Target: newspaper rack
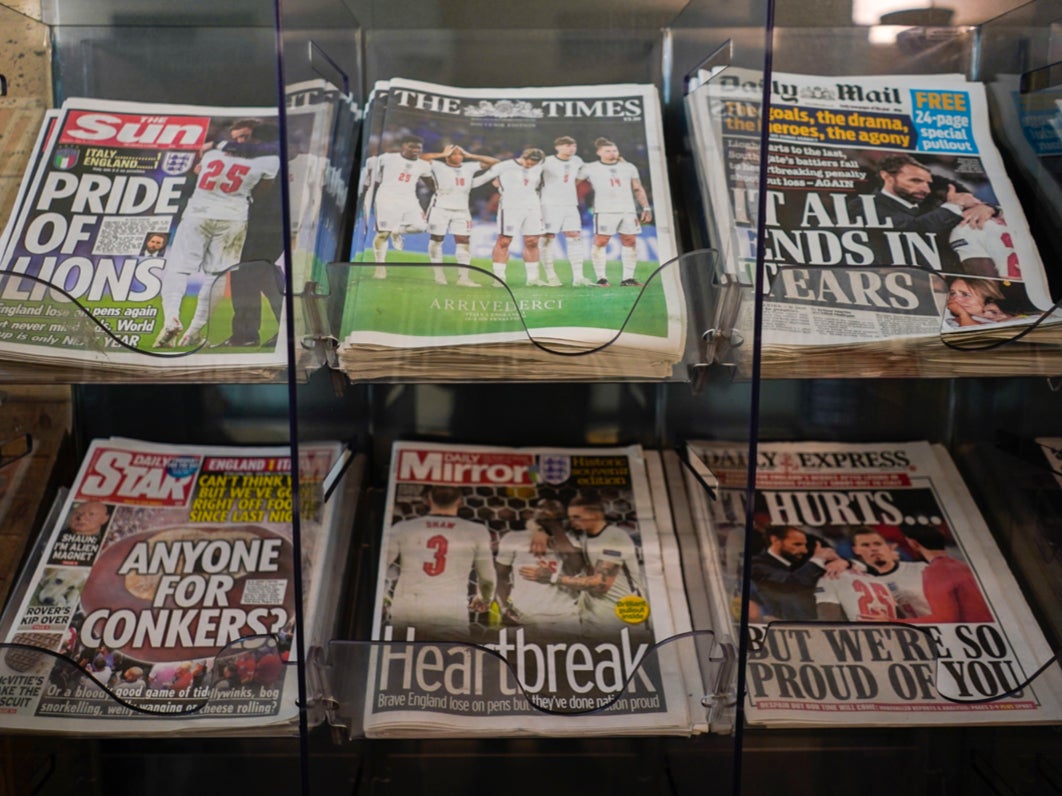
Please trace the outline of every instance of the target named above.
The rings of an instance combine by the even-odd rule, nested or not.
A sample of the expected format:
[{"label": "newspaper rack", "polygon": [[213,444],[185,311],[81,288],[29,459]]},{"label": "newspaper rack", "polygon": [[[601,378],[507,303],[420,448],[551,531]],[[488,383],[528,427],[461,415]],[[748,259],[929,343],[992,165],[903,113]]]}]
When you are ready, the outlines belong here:
[{"label": "newspaper rack", "polygon": [[[686,253],[660,266],[639,286],[533,288],[503,283],[488,270],[470,266],[473,279],[488,290],[472,290],[454,285],[436,285],[435,301],[471,315],[477,308],[508,313],[509,327],[499,344],[507,347],[496,356],[491,356],[492,343],[419,344],[413,336],[390,345],[351,346],[335,335],[319,343],[335,347],[328,359],[355,381],[416,381],[429,376],[434,381],[517,381],[538,379],[583,381],[606,377],[613,380],[664,380],[701,382],[702,372],[713,365],[732,365],[734,349],[749,337],[734,333],[741,286],[721,271],[718,252],[706,249]],[[339,330],[343,311],[377,315],[380,324],[399,330],[392,337],[401,338],[401,324],[414,309],[402,302],[403,287],[433,284],[433,264],[388,262],[388,279],[373,279],[378,264],[338,262],[328,266],[327,318],[330,329]],[[676,340],[674,352],[639,349],[638,337],[653,324],[659,324],[663,301],[661,284],[669,279],[680,282],[682,307],[671,312],[683,313],[682,343]],[[611,329],[593,328],[580,332],[580,316],[592,302],[608,297]],[[535,312],[547,303],[570,305],[561,337],[554,328],[545,328],[543,314]],[[469,367],[448,366],[464,354]],[[351,353],[344,361],[343,348]]]}]

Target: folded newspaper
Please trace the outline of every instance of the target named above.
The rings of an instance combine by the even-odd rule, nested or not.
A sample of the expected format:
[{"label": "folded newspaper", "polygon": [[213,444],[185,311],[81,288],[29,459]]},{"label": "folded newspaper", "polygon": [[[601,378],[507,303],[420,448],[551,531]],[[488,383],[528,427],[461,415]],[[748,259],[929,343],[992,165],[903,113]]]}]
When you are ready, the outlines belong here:
[{"label": "folded newspaper", "polygon": [[[1062,679],[1053,655],[985,523],[944,448],[926,443],[848,444],[844,443],[760,443],[757,455],[757,494],[753,514],[746,708],[749,722],[774,726],[1047,723],[1062,719]],[[734,621],[739,617],[746,513],[747,447],[728,443],[692,442],[688,451],[718,478],[718,500],[706,500],[703,490],[693,489],[698,524],[707,548],[715,551],[717,572],[730,590]]]},{"label": "folded newspaper", "polygon": [[[1027,373],[1036,353],[1024,348],[984,354],[961,350],[1015,335],[1043,318],[1043,325],[1022,343],[1055,343],[1059,318],[1053,312],[1044,267],[1000,155],[992,141],[984,86],[955,75],[833,77],[772,73],[768,152],[759,157],[763,73],[728,67],[694,85],[686,98],[711,234],[723,251],[727,269],[751,287],[758,248],[762,245],[766,274],[762,333],[765,375],[931,375]],[[757,226],[760,162],[767,164],[765,216]],[[748,330],[751,312],[737,323]],[[1034,371],[1053,367],[1033,362]]]},{"label": "folded newspaper", "polygon": [[[71,98],[47,122],[27,166],[0,252],[0,357],[15,374],[28,365],[58,377],[85,376],[94,380],[121,379],[145,373],[158,380],[282,379],[287,365],[284,316],[284,241],[281,220],[281,151],[277,109],[154,104]],[[337,238],[323,227],[322,203],[340,98],[314,81],[290,86],[288,119],[292,246],[298,271],[293,277],[307,279],[322,240]]]},{"label": "folded newspaper", "polygon": [[496,89],[467,89],[396,79],[378,85],[368,107],[352,259],[343,284],[333,284],[339,318],[339,366],[353,378],[518,379],[657,378],[670,376],[685,347],[685,301],[677,267],[661,267],[676,257],[658,96],[652,85],[622,85]]},{"label": "folded newspaper", "polygon": [[[297,731],[295,615],[294,559],[290,449],[164,445],[121,439],[94,440],[57,522],[43,534],[38,557],[2,619],[5,644],[0,645],[0,726],[10,729],[109,734],[274,734]],[[325,599],[347,536],[339,527],[339,499],[324,501],[323,485],[342,461],[338,443],[303,445],[299,463],[304,622],[310,642],[319,643],[332,635],[336,601]]]},{"label": "folded newspaper", "polygon": [[[662,567],[661,528],[656,524],[643,451],[637,447],[602,449],[506,448],[400,442],[394,446],[377,585],[373,638],[386,642],[372,647],[365,700],[364,730],[371,737],[630,734],[688,734],[704,722],[690,713],[702,694],[691,647],[666,642],[690,625],[681,595],[681,572],[670,590]],[[673,539],[662,546],[672,556]]]}]

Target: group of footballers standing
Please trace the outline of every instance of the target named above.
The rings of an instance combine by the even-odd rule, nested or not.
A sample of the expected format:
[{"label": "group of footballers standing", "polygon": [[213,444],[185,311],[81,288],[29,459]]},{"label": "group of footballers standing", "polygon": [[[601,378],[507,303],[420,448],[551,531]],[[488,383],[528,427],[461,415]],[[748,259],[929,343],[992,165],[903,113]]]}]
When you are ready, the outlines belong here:
[{"label": "group of footballers standing", "polygon": [[[603,136],[594,141],[597,160],[588,163],[576,154],[578,145],[574,137],[560,136],[553,143],[555,154],[547,156],[542,149],[527,146],[518,156],[505,160],[472,153],[453,143],[438,153],[423,153],[424,139],[409,134],[400,140],[399,150],[370,158],[367,164],[367,206],[375,210],[374,262],[385,263],[389,246],[402,250],[404,233],[429,232],[428,254],[437,284],[447,284],[443,266],[443,243],[448,234],[454,237],[459,286],[482,287],[469,274],[471,228],[470,194],[473,189],[492,181],[501,195],[497,217],[498,233],[492,252],[492,270],[497,279],[496,286],[506,283],[510,244],[517,235],[522,238],[526,286],[551,288],[562,284],[554,265],[554,241],[561,235],[572,270],[572,286],[611,286],[606,273],[606,248],[615,234],[621,242],[621,286],[641,286],[634,276],[637,264],[636,239],[642,224],[652,222],[652,207],[636,166],[623,158],[616,144]],[[594,234],[590,254],[593,279],[584,274],[585,248],[577,185],[583,180],[593,189]],[[431,183],[434,191],[426,213],[421,205],[416,192],[420,179]],[[386,278],[386,266],[378,265],[373,276]]]}]

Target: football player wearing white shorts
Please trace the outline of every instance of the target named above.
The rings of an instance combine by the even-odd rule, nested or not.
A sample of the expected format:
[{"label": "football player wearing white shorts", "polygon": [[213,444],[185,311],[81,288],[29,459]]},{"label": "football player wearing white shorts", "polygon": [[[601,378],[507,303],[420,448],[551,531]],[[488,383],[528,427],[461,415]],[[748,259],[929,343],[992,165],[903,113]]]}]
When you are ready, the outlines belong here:
[{"label": "football player wearing white shorts", "polygon": [[[172,347],[180,334],[179,346],[197,345],[211,312],[224,295],[226,271],[241,261],[247,228],[248,213],[253,194],[272,185],[280,169],[279,156],[275,153],[255,156],[260,150],[245,147],[254,144],[254,132],[264,123],[257,119],[240,119],[230,127],[228,139],[203,152],[194,169],[196,184],[173,237],[162,279],[161,294],[165,325],[152,345],[157,348]],[[182,327],[180,309],[190,274],[202,272],[205,278],[199,290],[195,314],[186,331]]]},{"label": "football player wearing white shorts", "polygon": [[608,524],[603,505],[597,496],[579,494],[571,500],[567,508],[568,525],[576,535],[577,542],[587,566],[587,574],[570,575],[550,574],[540,568],[532,576],[541,582],[548,582],[559,588],[580,592],[580,621],[583,633],[595,637],[610,637],[622,629],[633,627],[621,619],[615,611],[620,599],[632,595],[644,595],[636,546],[629,533],[617,526]]},{"label": "football player wearing white shorts", "polygon": [[[403,248],[403,233],[423,232],[426,228],[426,218],[417,196],[417,185],[419,180],[429,178],[431,170],[429,162],[421,159],[423,140],[417,136],[408,135],[401,138],[399,151],[381,154],[377,158],[373,179],[376,236],[373,241],[374,258],[377,263],[385,263],[389,241],[397,251]],[[373,274],[374,278],[386,278],[386,267],[378,265]]]},{"label": "football player wearing white shorts", "polygon": [[554,140],[555,154],[547,157],[543,165],[543,182],[541,192],[545,237],[541,251],[541,260],[547,280],[550,284],[560,284],[554,266],[554,252],[553,243],[559,233],[563,235],[573,276],[572,286],[591,285],[591,281],[585,278],[583,271],[585,253],[582,232],[582,220],[578,206],[577,177],[584,162],[577,154],[577,140],[568,136],[561,136]]},{"label": "football player wearing white shorts", "polygon": [[540,149],[527,147],[519,157],[497,163],[474,179],[473,188],[496,179],[500,195],[498,217],[498,237],[492,252],[492,269],[498,279],[505,283],[510,244],[517,234],[523,237],[523,254],[527,286],[548,286],[540,279],[539,264],[539,239],[544,231],[539,193],[542,177],[542,163],[546,154]]},{"label": "football player wearing white shorts", "polygon": [[609,287],[606,271],[606,248],[612,236],[618,234],[621,242],[621,285],[626,286],[642,286],[634,277],[637,263],[636,237],[641,231],[641,224],[652,221],[652,211],[646,191],[641,182],[637,167],[621,158],[617,144],[605,138],[594,140],[598,161],[583,165],[578,178],[589,181],[594,191],[594,237],[591,257],[597,284],[603,287]]},{"label": "football player wearing white shorts", "polygon": [[[443,152],[423,155],[431,164],[431,175],[435,189],[427,214],[428,233],[430,237],[428,251],[430,262],[443,263],[443,243],[447,234],[452,234],[455,244],[455,258],[460,266],[468,266],[471,260],[470,241],[472,220],[469,205],[469,199],[475,173],[499,163],[498,159],[469,153],[459,146],[449,145]],[[457,284],[466,287],[481,287],[471,277],[467,267],[459,267]],[[435,282],[442,285],[447,284],[442,266],[433,266]]]},{"label": "football player wearing white shorts", "polygon": [[[387,531],[387,565],[399,568],[391,600],[389,623],[394,629],[394,640],[406,639],[406,628],[416,628],[416,640],[468,640],[470,633],[470,612],[479,613],[487,611],[494,595],[495,581],[490,535],[484,525],[457,517],[462,500],[460,487],[435,485],[428,490],[426,497],[429,514],[397,523]],[[470,576],[475,578],[477,594],[470,602],[469,597]]]}]

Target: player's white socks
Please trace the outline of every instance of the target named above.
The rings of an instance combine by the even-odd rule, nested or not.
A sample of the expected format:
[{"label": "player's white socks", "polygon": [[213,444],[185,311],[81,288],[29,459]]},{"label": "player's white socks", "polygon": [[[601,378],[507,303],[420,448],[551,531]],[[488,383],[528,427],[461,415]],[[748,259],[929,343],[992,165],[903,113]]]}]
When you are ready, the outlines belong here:
[{"label": "player's white socks", "polygon": [[434,263],[443,263],[443,242],[432,239],[430,239],[428,245],[428,252],[429,260]]},{"label": "player's white socks", "polygon": [[161,294],[165,328],[180,327],[180,307],[187,286],[188,274],[184,273],[179,273],[172,269],[165,269],[162,277]]},{"label": "player's white socks", "polygon": [[[376,233],[373,243],[373,249],[375,262],[382,263],[386,261],[389,241],[390,239],[390,233],[384,232]],[[378,273],[381,269],[377,267],[375,275],[379,279]]]},{"label": "player's white socks", "polygon": [[[492,262],[492,269],[494,274],[502,283],[506,283],[506,269],[507,263]],[[498,282],[494,282],[495,286],[501,286]]]},{"label": "player's white socks", "polygon": [[199,290],[195,313],[182,341],[189,340],[197,335],[207,323],[214,307],[218,305],[224,296],[226,285],[226,275],[223,273],[218,275],[207,275]]},{"label": "player's white socks", "polygon": [[591,250],[591,260],[596,280],[606,279],[606,247],[594,245]]},{"label": "player's white socks", "polygon": [[[470,244],[466,243],[457,243],[455,246],[455,258],[458,264],[466,266],[471,262]],[[480,287],[480,285],[471,279],[471,271],[467,268],[458,268],[458,277],[457,284],[462,286],[471,287],[471,286]]]},{"label": "player's white socks", "polygon": [[623,246],[621,250],[622,278],[625,281],[634,278],[637,263],[636,248],[633,246]]},{"label": "player's white socks", "polygon": [[556,273],[554,265],[554,256],[553,241],[550,241],[540,248],[540,260],[546,279],[546,284],[552,286],[559,286],[561,283]]},{"label": "player's white socks", "polygon": [[533,286],[545,284],[541,281],[540,276],[539,261],[525,261],[526,285]]},{"label": "player's white socks", "polygon": [[571,265],[573,276],[573,283],[577,284],[585,280],[583,268],[585,257],[585,246],[581,235],[576,237],[566,237],[567,252],[567,256]]}]

